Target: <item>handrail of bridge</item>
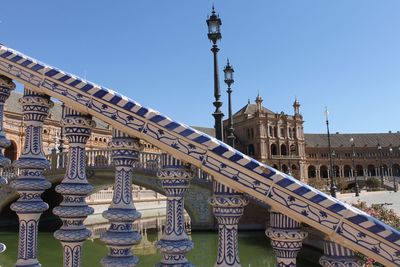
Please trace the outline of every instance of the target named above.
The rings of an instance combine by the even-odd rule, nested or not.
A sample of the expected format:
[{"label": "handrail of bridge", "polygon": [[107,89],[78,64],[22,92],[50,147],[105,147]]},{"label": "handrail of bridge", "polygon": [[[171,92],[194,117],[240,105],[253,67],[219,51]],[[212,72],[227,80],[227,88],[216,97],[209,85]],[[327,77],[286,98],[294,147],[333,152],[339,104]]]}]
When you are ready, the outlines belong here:
[{"label": "handrail of bridge", "polygon": [[[260,201],[266,203],[276,210],[296,220],[307,224],[326,234],[329,239],[353,250],[358,251],[388,266],[400,266],[400,232],[369,215],[349,205],[327,195],[307,185],[292,177],[280,172],[245,155],[222,142],[184,124],[177,122],[118,93],[38,61],[6,46],[0,44],[0,74],[4,75],[23,84],[31,90],[51,96],[63,102],[68,106],[78,111],[87,113],[130,135],[140,138],[175,157],[191,164],[211,174],[215,180],[240,192],[247,194]],[[107,52],[111,53],[113,49],[111,46]]]}]

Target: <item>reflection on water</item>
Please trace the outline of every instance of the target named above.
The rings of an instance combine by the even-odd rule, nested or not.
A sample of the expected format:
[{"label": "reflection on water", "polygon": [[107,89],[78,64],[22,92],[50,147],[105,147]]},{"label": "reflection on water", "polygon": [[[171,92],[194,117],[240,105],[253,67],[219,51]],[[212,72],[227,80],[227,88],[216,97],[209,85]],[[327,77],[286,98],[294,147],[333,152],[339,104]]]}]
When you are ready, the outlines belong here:
[{"label": "reflection on water", "polygon": [[[263,231],[255,231],[253,232],[240,232],[239,236],[240,258],[242,263],[242,267],[274,267],[276,263],[274,254]],[[142,239],[140,243],[134,247],[134,253],[140,257],[140,266],[148,267],[153,266],[161,260],[161,256],[155,248],[155,242],[161,238],[164,224],[164,219],[159,217],[157,218],[147,218],[137,221],[134,226],[142,235]],[[190,237],[194,242],[195,246],[194,250],[188,253],[187,257],[196,267],[212,267],[217,256],[217,234],[214,232],[190,232],[190,227],[188,227],[188,233]],[[94,238],[86,241],[84,246],[82,267],[101,267],[100,263],[100,259],[109,253],[107,247],[98,239],[99,235],[107,229],[107,224],[89,225],[88,227],[94,232]],[[51,267],[62,266],[62,251],[60,242],[55,240],[52,233],[39,233],[39,260],[43,267]],[[14,266],[17,256],[17,248],[18,238],[17,233],[3,233],[0,233],[0,240],[7,245],[7,251],[0,255],[0,267],[9,267]],[[297,266],[310,267],[319,265],[302,260]],[[312,251],[310,258],[307,254],[307,258],[315,262],[319,255]],[[189,226],[189,216],[186,220]],[[301,251],[307,253],[307,248]]]}]

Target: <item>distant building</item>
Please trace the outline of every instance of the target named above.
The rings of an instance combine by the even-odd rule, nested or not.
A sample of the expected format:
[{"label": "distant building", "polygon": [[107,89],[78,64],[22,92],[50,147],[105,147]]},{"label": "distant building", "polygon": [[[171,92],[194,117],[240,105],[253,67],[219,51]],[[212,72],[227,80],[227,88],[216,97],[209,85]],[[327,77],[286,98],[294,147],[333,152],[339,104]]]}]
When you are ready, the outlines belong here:
[{"label": "distant building", "polygon": [[[354,163],[357,176],[362,178],[373,177],[381,177],[381,169],[383,177],[400,176],[400,133],[390,133],[372,133],[350,134],[331,134],[331,143],[333,158],[333,176],[339,178],[347,178],[352,177],[352,149],[350,139],[354,138]],[[329,158],[327,136],[326,134],[305,134],[306,145],[307,173],[308,178],[318,180],[323,180],[329,178]],[[378,151],[378,142],[382,148]],[[380,164],[382,157],[382,166]]]},{"label": "distant building", "polygon": [[[300,104],[296,99],[293,105],[294,111],[293,115],[289,115],[284,113],[275,113],[263,106],[263,101],[262,97],[258,95],[254,103],[248,102],[246,105],[233,115],[233,119],[235,138],[235,147],[244,153],[258,160],[284,172],[289,173],[302,180],[306,180],[307,176],[306,156],[303,123],[303,118],[300,112]],[[228,129],[228,120],[224,120],[224,129]]]},{"label": "distant building", "polygon": [[[285,173],[290,173],[295,177],[303,181],[313,183],[320,181],[327,185],[330,170],[327,134],[304,134],[303,117],[300,112],[300,103],[296,99],[293,104],[293,114],[276,113],[264,107],[262,96],[257,96],[254,103],[249,102],[233,115],[233,119],[235,138],[235,147],[244,153]],[[384,177],[400,176],[400,132],[395,133],[357,134],[331,134],[331,142],[334,170],[333,174],[336,179],[352,177],[351,173],[352,167],[352,147],[349,139],[354,138],[354,160],[356,172],[359,177],[380,177],[381,169]],[[228,120],[224,120],[225,133],[227,133]],[[382,148],[378,151],[378,141]],[[382,157],[382,169],[380,162]]]},{"label": "distant building", "polygon": [[[327,137],[326,133],[318,134],[304,134],[304,121],[300,111],[300,103],[296,99],[293,104],[293,114],[276,113],[264,107],[262,96],[257,96],[254,103],[249,102],[233,115],[235,139],[235,147],[244,153],[283,172],[288,173],[301,180],[315,185],[319,183],[328,184],[329,171],[330,167]],[[352,177],[352,150],[350,139],[354,138],[354,160],[357,176],[362,178],[373,177],[380,177],[381,173],[385,177],[395,176],[400,178],[400,132],[390,133],[331,134],[331,146],[334,153],[333,162],[334,177],[338,179]],[[22,115],[22,108],[18,101],[22,94],[17,92],[12,92],[10,98],[6,101],[4,117],[4,130],[7,136],[11,141],[11,146],[5,150],[5,155],[13,161],[21,155],[25,133]],[[61,131],[61,103],[56,102],[43,126],[43,148],[45,154],[49,154],[55,147],[55,141],[59,143]],[[97,125],[87,143],[87,150],[107,149],[111,136],[112,131],[108,124],[94,118]],[[159,149],[143,141],[144,151],[161,153]],[[214,128],[201,127],[193,127],[214,137]],[[224,120],[225,135],[227,132],[228,120]],[[65,138],[64,145],[68,149],[68,143]],[[381,146],[381,150],[377,149],[378,141]],[[382,157],[382,168],[380,163]]]},{"label": "distant building", "polygon": [[[22,151],[25,133],[22,112],[22,107],[17,100],[22,97],[21,93],[13,91],[5,104],[4,121],[4,130],[8,139],[11,141],[11,146],[5,150],[5,156],[9,158],[13,161],[19,157]],[[43,132],[43,149],[45,154],[50,154],[53,149],[59,145],[59,141],[61,137],[61,123],[60,125],[62,111],[61,102],[56,102],[50,112],[44,123]],[[94,128],[86,146],[88,150],[92,150],[107,149],[108,143],[112,138],[112,132],[109,125],[95,118],[96,128]],[[144,142],[144,150],[147,151],[160,151],[150,144]],[[65,137],[64,143],[64,147],[68,149],[68,143]]]}]

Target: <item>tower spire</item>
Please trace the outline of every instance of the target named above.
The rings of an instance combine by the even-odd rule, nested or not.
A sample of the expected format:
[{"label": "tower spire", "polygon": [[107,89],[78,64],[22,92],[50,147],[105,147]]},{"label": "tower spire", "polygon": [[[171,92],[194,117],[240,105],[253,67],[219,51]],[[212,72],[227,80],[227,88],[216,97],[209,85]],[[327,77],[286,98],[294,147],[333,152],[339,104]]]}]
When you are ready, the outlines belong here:
[{"label": "tower spire", "polygon": [[263,110],[262,105],[263,99],[260,95],[258,91],[258,94],[255,100],[257,107],[257,112],[261,113]]},{"label": "tower spire", "polygon": [[295,100],[293,104],[294,112],[295,115],[300,115],[300,106],[301,106],[296,96],[295,99]]}]

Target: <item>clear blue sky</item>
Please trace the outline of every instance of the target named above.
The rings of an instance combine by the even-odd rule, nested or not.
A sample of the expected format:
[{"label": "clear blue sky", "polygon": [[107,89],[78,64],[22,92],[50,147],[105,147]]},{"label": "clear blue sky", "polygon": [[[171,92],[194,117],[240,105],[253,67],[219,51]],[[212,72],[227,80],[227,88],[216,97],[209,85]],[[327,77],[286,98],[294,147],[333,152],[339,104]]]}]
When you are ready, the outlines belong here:
[{"label": "clear blue sky", "polygon": [[[220,46],[221,89],[223,89],[224,113],[227,114],[226,87],[222,80],[222,69],[228,56],[234,66],[236,82],[233,86],[233,106],[235,111],[246,104],[248,99],[254,100],[258,91],[263,97],[265,106],[274,111],[292,113],[292,104],[296,95],[300,101],[306,132],[325,132],[324,107],[329,106],[332,132],[383,132],[399,130],[400,96],[400,0],[372,1],[368,0],[302,1],[291,0],[281,1],[229,1],[215,0],[214,4],[222,20],[222,39]],[[2,4],[0,15],[0,42],[42,61],[82,77],[86,75],[89,80],[115,90],[141,103],[186,124],[213,127],[213,86],[211,45],[207,38],[206,17],[210,12],[213,1],[151,1],[71,1],[8,1]]]}]

